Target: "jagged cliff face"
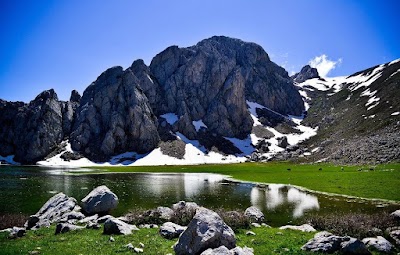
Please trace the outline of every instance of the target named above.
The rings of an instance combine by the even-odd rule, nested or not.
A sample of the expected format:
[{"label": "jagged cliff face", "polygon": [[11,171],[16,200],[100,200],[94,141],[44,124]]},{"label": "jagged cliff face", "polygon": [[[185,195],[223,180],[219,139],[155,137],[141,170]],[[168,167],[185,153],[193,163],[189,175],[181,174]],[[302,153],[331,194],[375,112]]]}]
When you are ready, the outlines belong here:
[{"label": "jagged cliff face", "polygon": [[60,102],[54,90],[47,90],[38,95],[35,99],[28,104],[20,102],[13,103],[0,100],[0,155],[15,155],[15,160],[24,163],[34,163],[48,155],[60,142],[70,134],[75,110],[77,106],[77,102]]},{"label": "jagged cliff face", "polygon": [[[248,139],[254,127],[253,119],[249,111],[248,101],[255,103],[283,115],[301,115],[304,110],[303,101],[287,72],[270,60],[266,52],[259,45],[221,36],[204,40],[189,48],[170,47],[157,55],[148,67],[142,60],[134,61],[132,65],[124,71],[122,67],[113,67],[101,74],[84,92],[82,98],[76,91],[72,93],[70,101],[66,102],[59,101],[53,90],[45,91],[29,104],[0,101],[1,116],[0,155],[16,155],[15,160],[24,163],[32,163],[45,157],[64,140],[69,139],[73,150],[95,161],[106,161],[112,156],[129,151],[147,153],[160,146],[160,139],[164,142],[173,142],[180,133],[190,139],[196,139],[208,150],[215,150],[229,154],[242,153],[228,138]],[[171,122],[166,119],[165,114],[171,114],[176,117],[176,121]],[[268,123],[268,115],[263,117]],[[194,123],[200,123],[201,128]]]},{"label": "jagged cliff face", "polygon": [[156,147],[159,141],[159,137],[157,131],[157,120],[151,109],[148,100],[139,86],[139,81],[130,69],[123,71],[122,67],[115,67],[109,69],[99,76],[97,80],[87,88],[83,94],[71,136],[71,144],[73,149],[81,152],[85,155],[92,159],[99,160],[107,160],[110,156],[128,151],[136,151],[140,153],[148,152]]},{"label": "jagged cliff face", "polygon": [[190,138],[196,138],[195,130],[190,128],[192,121],[202,120],[211,132],[222,136],[243,138],[249,134],[253,123],[247,109],[246,100],[253,101],[284,114],[301,115],[304,109],[302,99],[291,82],[286,71],[282,68],[271,62],[266,52],[258,45],[251,43],[246,43],[240,40],[224,37],[213,37],[203,41],[192,47],[186,48],[170,47],[156,56],[151,62],[149,75],[155,80],[154,85],[164,99],[159,103],[151,104],[156,113],[175,113],[181,117],[178,124],[180,131]]}]

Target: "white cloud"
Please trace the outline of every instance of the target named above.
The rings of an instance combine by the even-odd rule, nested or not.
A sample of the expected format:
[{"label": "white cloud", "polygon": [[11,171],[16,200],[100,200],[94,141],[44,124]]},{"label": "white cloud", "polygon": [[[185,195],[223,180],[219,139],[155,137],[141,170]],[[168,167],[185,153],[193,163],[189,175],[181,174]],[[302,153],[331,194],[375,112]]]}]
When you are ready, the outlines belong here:
[{"label": "white cloud", "polygon": [[310,66],[315,68],[317,69],[320,76],[323,77],[327,77],[328,73],[342,63],[342,59],[340,58],[336,61],[331,60],[324,54],[320,55],[322,56],[318,56],[313,59],[310,60],[309,63]]}]

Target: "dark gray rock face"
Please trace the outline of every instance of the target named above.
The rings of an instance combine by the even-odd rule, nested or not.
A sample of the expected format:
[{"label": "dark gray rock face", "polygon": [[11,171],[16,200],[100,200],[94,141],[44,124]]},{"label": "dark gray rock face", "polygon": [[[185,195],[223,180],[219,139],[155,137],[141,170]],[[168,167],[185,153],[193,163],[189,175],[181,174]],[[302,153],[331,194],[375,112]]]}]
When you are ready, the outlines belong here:
[{"label": "dark gray rock face", "polygon": [[156,147],[159,141],[159,136],[157,130],[157,120],[153,113],[146,97],[139,86],[139,81],[130,69],[123,71],[122,67],[113,67],[101,74],[96,81],[91,84],[84,92],[71,135],[71,144],[73,149],[79,151],[86,156],[95,160],[108,160],[110,156],[129,151],[135,151],[141,153],[149,152]]},{"label": "dark gray rock face", "polygon": [[74,105],[78,103],[65,102],[59,101],[57,95],[53,89],[41,93],[33,100],[28,105],[21,102],[7,102],[0,99],[0,155],[15,155],[15,161],[23,163],[34,163],[42,159],[52,151],[65,137],[69,135],[74,114]]},{"label": "dark gray rock face", "polygon": [[246,137],[251,131],[253,122],[247,110],[246,100],[257,102],[283,114],[289,114],[300,115],[304,109],[303,102],[284,69],[271,62],[266,52],[258,45],[231,38],[217,36],[202,41],[192,47],[186,48],[170,47],[159,54],[152,60],[150,67],[151,72],[162,90],[163,98],[161,105],[156,105],[157,111],[162,113],[173,112],[182,117],[179,121],[178,130],[189,138],[194,138],[195,132],[190,127],[192,121],[203,120],[210,132],[229,137]]},{"label": "dark gray rock face", "polygon": [[292,80],[297,83],[301,83],[309,79],[316,78],[320,78],[320,77],[316,68],[312,68],[311,66],[307,65],[303,67],[300,72],[292,76],[291,77]]}]

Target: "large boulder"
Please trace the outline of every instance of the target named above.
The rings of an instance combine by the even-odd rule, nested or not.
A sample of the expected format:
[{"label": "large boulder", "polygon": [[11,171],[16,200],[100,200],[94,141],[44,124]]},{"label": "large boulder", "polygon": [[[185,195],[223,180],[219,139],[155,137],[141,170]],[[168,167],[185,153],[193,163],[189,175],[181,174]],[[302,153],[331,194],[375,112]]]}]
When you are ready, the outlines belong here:
[{"label": "large boulder", "polygon": [[135,151],[139,153],[146,153],[156,148],[160,139],[157,130],[158,123],[149,103],[139,84],[140,82],[129,67],[125,72],[122,67],[113,67],[102,73],[84,92],[80,102],[80,106],[77,111],[70,141],[73,149],[79,152],[93,160],[104,161],[109,160],[111,156],[130,151]]},{"label": "large boulder", "polygon": [[315,234],[314,238],[308,241],[301,249],[307,251],[317,252],[324,253],[333,253],[337,251],[341,248],[341,243],[346,239],[343,237],[337,236],[332,234],[328,232],[320,232],[316,234]]},{"label": "large boulder", "polygon": [[314,234],[314,238],[308,241],[301,249],[307,251],[317,252],[322,253],[331,253],[338,252],[344,254],[354,254],[367,255],[372,254],[368,250],[364,243],[359,240],[358,239],[346,236],[342,237],[343,236],[337,236],[325,231]]},{"label": "large boulder", "polygon": [[387,240],[383,237],[382,236],[378,236],[375,238],[364,238],[362,241],[367,247],[383,253],[389,253],[392,251],[393,247],[393,245]]},{"label": "large boulder", "polygon": [[82,208],[87,214],[106,213],[113,209],[117,207],[118,203],[118,198],[115,193],[114,193],[107,187],[103,185],[96,188],[89,193],[86,197],[81,200],[82,204]]},{"label": "large boulder", "polygon": [[132,231],[136,231],[139,230],[135,225],[131,225],[124,222],[118,219],[114,218],[110,218],[104,222],[104,234],[111,234],[124,235],[128,235],[132,234]]},{"label": "large boulder", "polygon": [[39,228],[43,226],[48,226],[54,222],[60,222],[63,218],[67,217],[73,212],[77,205],[77,201],[73,198],[68,196],[63,193],[58,193],[49,199],[40,209],[35,215],[31,215],[25,225],[26,229],[35,229]]},{"label": "large boulder", "polygon": [[236,239],[233,231],[222,219],[217,213],[205,208],[199,208],[196,214],[186,229],[181,235],[177,243],[174,247],[175,252],[177,255],[190,254],[198,254],[210,248],[217,248],[221,246],[225,246],[229,249],[236,247]]},{"label": "large boulder", "polygon": [[262,214],[261,210],[254,206],[251,206],[245,210],[244,215],[247,219],[248,218],[251,223],[255,222],[256,223],[261,223],[263,222],[265,218],[263,212]]},{"label": "large boulder", "polygon": [[160,235],[164,237],[164,238],[171,239],[179,237],[181,233],[185,231],[186,229],[187,228],[171,222],[167,222],[160,226],[160,230],[159,231]]}]

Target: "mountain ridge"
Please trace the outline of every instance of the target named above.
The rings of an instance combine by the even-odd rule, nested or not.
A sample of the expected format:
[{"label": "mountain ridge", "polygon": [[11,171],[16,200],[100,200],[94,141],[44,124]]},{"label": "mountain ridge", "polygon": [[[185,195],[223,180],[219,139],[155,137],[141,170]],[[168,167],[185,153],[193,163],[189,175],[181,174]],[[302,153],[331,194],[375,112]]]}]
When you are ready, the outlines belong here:
[{"label": "mountain ridge", "polygon": [[[375,94],[390,101],[399,97],[399,63],[395,61],[359,72],[344,78],[320,78],[316,69],[306,66],[298,73],[289,78],[287,71],[272,62],[266,52],[257,44],[222,36],[214,36],[187,48],[171,46],[156,55],[148,66],[141,60],[136,60],[125,70],[121,67],[112,67],[103,72],[84,92],[82,97],[74,90],[69,101],[59,101],[53,89],[43,92],[28,104],[0,101],[0,151],[3,161],[15,160],[22,163],[59,164],[88,164],[92,162],[115,162],[112,164],[173,164],[241,162],[248,160],[263,161],[274,159],[309,161],[325,160],[352,163],[372,161],[385,162],[399,159],[398,151],[394,148],[387,157],[351,157],[347,160],[342,160],[351,154],[342,152],[335,146],[320,148],[324,140],[338,140],[334,134],[344,132],[332,129],[331,124],[344,128],[336,123],[336,116],[343,116],[327,108],[348,103],[347,112],[353,101],[343,99],[344,95],[362,99],[374,111],[381,107]],[[397,141],[399,134],[395,120],[375,128],[377,132],[389,127],[392,141]],[[378,83],[391,88],[395,93],[386,92],[388,96],[383,96]],[[330,123],[322,112],[334,114]],[[389,119],[398,119],[398,115],[390,115]],[[336,156],[326,158],[327,154]],[[354,142],[347,148],[352,148]]]}]

